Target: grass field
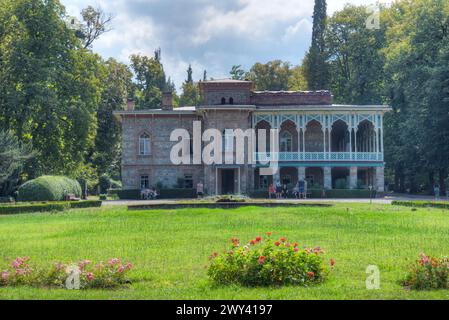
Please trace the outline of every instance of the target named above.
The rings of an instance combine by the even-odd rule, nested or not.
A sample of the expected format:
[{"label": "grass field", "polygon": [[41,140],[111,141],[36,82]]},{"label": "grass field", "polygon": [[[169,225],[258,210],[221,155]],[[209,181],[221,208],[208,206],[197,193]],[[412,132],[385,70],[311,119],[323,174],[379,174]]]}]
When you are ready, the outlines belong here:
[{"label": "grass field", "polygon": [[[422,208],[412,212],[411,208],[386,205],[350,204],[339,204],[329,208],[257,208],[253,207],[234,210],[211,209],[167,211],[128,211],[123,207],[109,207],[74,210],[56,214],[50,213],[0,216],[0,259],[13,258],[17,256],[29,256],[38,264],[60,261],[87,259],[97,260],[118,257],[131,261],[135,266],[132,276],[134,282],[129,289],[76,291],[28,288],[0,288],[0,299],[449,299],[449,291],[414,292],[405,290],[399,283],[410,263],[422,252],[434,255],[449,255],[449,214],[447,210]],[[275,288],[213,287],[208,279],[205,268],[211,251],[224,249],[232,236],[247,240],[271,230],[276,237],[285,236],[292,241],[297,241],[306,246],[320,246],[326,250],[326,259],[335,258],[337,262],[335,270],[324,284],[311,288],[291,287]],[[371,264],[377,265],[381,272],[381,290],[369,290],[365,289],[366,267]]]}]

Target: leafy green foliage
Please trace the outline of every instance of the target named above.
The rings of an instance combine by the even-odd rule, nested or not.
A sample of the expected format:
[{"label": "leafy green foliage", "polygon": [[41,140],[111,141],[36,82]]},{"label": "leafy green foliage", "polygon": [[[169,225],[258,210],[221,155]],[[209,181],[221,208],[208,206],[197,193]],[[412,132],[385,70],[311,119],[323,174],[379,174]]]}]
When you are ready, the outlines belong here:
[{"label": "leafy green foliage", "polygon": [[257,90],[270,90],[274,91],[287,90],[289,89],[289,80],[291,75],[290,66],[289,62],[284,62],[280,60],[275,60],[269,62],[265,64],[259,63],[254,64],[250,71],[246,74],[245,78],[254,82]]},{"label": "leafy green foliage", "polygon": [[392,200],[392,205],[404,206],[413,207],[425,207],[432,208],[449,209],[449,203],[447,202],[439,201],[441,202],[435,201],[404,201],[394,200],[393,202]]},{"label": "leafy green foliage", "polygon": [[18,188],[18,201],[59,201],[64,200],[64,196],[68,194],[73,194],[77,197],[81,197],[81,185],[75,180],[61,176],[43,176],[27,182]]},{"label": "leafy green foliage", "polygon": [[[229,250],[221,254],[214,252],[210,257],[211,263],[208,270],[208,274],[212,281],[220,285],[224,285],[236,283],[246,286],[296,285],[307,286],[323,282],[327,274],[326,268],[324,265],[322,255],[323,251],[318,247],[314,249],[306,248],[302,250],[297,242],[293,244],[286,242],[285,237],[276,242],[271,239],[271,233],[267,233],[267,236],[265,240],[260,236],[250,241],[247,245],[241,246],[240,241],[234,238],[232,240],[232,245]],[[331,262],[333,267],[334,261]]]},{"label": "leafy green foliage", "polygon": [[43,212],[64,211],[70,209],[77,209],[86,208],[101,207],[103,201],[95,200],[87,200],[89,201],[67,202],[57,202],[27,203],[20,203],[16,204],[0,205],[0,214],[17,214],[39,212]]},{"label": "leafy green foliage", "polygon": [[0,131],[0,185],[6,181],[18,170],[25,164],[25,162],[35,155],[33,151],[30,143],[21,144],[11,131]]}]

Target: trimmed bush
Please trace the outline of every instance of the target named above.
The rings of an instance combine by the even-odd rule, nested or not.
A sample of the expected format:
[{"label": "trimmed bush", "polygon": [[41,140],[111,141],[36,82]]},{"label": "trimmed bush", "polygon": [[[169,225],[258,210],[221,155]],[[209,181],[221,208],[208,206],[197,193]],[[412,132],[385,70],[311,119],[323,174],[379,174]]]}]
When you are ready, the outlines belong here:
[{"label": "trimmed bush", "polygon": [[406,206],[411,207],[430,207],[444,209],[449,209],[449,202],[445,202],[427,201],[404,201],[394,200],[393,202],[392,200],[392,205]]},{"label": "trimmed bush", "polygon": [[99,178],[100,193],[105,193],[110,189],[117,189],[122,187],[122,183],[113,179],[109,176],[105,174]]},{"label": "trimmed bush", "polygon": [[66,210],[70,208],[70,204],[68,203],[42,203],[32,204],[18,205],[14,205],[0,206],[0,214],[17,214],[26,213],[41,212],[62,211]]},{"label": "trimmed bush", "polygon": [[41,212],[64,211],[70,209],[74,209],[96,207],[101,207],[102,203],[101,201],[93,200],[88,201],[72,202],[58,202],[42,203],[38,203],[16,204],[18,205],[8,204],[0,206],[0,214],[17,214],[26,213]]},{"label": "trimmed bush", "polygon": [[12,197],[6,196],[8,197],[0,197],[0,203],[10,203],[14,202],[14,199]]},{"label": "trimmed bush", "polygon": [[159,197],[157,198],[164,199],[189,199],[196,198],[197,196],[196,191],[197,190],[193,189],[174,188],[170,189],[161,189],[159,192]]},{"label": "trimmed bush", "polygon": [[370,193],[372,198],[376,198],[376,191],[372,191],[365,189],[356,189],[352,190],[348,189],[334,189],[330,190],[326,190],[326,197],[329,198],[370,198]]},{"label": "trimmed bush", "polygon": [[80,184],[75,180],[61,176],[43,176],[27,182],[18,188],[18,201],[63,201],[65,194],[73,194],[77,197],[81,197],[81,193],[82,193]]},{"label": "trimmed bush", "polygon": [[117,190],[117,193],[116,193],[121,200],[140,200],[140,192],[142,192],[138,189],[129,189],[127,190]]},{"label": "trimmed bush", "polygon": [[101,207],[102,203],[102,201],[96,200],[88,200],[88,201],[70,202],[69,201],[70,207],[70,208],[75,209],[82,208]]}]

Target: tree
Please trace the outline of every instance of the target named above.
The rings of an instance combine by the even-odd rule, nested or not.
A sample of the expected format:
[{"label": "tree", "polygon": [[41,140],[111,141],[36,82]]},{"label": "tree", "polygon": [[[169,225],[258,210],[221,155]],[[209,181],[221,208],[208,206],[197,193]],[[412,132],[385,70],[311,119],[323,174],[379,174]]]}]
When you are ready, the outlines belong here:
[{"label": "tree", "polygon": [[241,68],[241,65],[233,65],[231,71],[230,70],[230,74],[232,78],[232,79],[237,80],[244,80],[246,72]]},{"label": "tree", "polygon": [[118,62],[111,58],[104,63],[107,75],[104,82],[105,86],[101,98],[97,113],[97,129],[93,154],[93,162],[97,170],[99,176],[106,174],[113,176],[119,176],[120,170],[121,142],[120,127],[118,120],[114,117],[113,112],[117,110],[122,110],[126,103],[127,99],[131,93],[132,87],[132,73],[126,65]]},{"label": "tree", "polygon": [[304,67],[300,65],[295,67],[291,69],[290,73],[290,77],[288,82],[288,86],[289,90],[294,91],[304,91],[308,89],[308,86],[306,78],[304,72]]},{"label": "tree", "polygon": [[254,82],[257,90],[271,90],[276,91],[289,89],[289,81],[291,74],[290,65],[288,62],[284,62],[280,60],[275,60],[269,62],[265,64],[259,63],[254,64],[250,71],[246,74],[245,78],[250,80]]},{"label": "tree", "polygon": [[152,109],[159,108],[162,102],[162,92],[166,90],[167,86],[165,73],[162,65],[160,61],[153,57],[150,57],[138,55],[133,55],[130,57],[131,61],[131,67],[134,72],[136,80],[136,109]]},{"label": "tree", "polygon": [[187,78],[185,82],[183,83],[182,87],[182,91],[183,91],[180,97],[179,105],[182,106],[195,106],[199,104],[200,100],[200,95],[199,88],[197,84],[193,82],[193,76],[192,78],[193,71],[191,66],[190,64],[187,70]]},{"label": "tree", "polygon": [[3,0],[2,7],[8,9],[0,11],[2,23],[0,30],[0,77],[2,85],[0,89],[0,127],[12,131],[22,143],[33,141],[33,147],[40,153],[24,168],[30,178],[43,174],[70,174],[83,165],[88,151],[93,144],[96,125],[95,113],[101,94],[101,59],[83,48],[81,43],[72,30],[68,29],[65,22],[65,13],[63,7],[55,0],[42,1],[38,0],[27,0],[9,1]]},{"label": "tree", "polygon": [[93,43],[103,34],[111,30],[110,25],[113,19],[112,15],[107,14],[100,8],[95,9],[94,7],[90,6],[82,10],[81,14],[84,23],[81,29],[81,37],[84,44],[84,48],[91,48]]},{"label": "tree", "polygon": [[0,187],[5,184],[9,182],[10,186],[3,186],[0,190],[3,189],[10,190],[11,184],[15,184],[9,179],[14,175],[19,176],[20,171],[27,160],[28,160],[36,154],[32,151],[32,147],[30,143],[21,144],[18,139],[13,132],[9,131],[0,131]]},{"label": "tree", "polygon": [[386,23],[382,24],[380,29],[376,30],[366,29],[366,22],[369,15],[365,6],[359,6],[347,5],[344,9],[335,13],[328,21],[326,33],[326,45],[329,55],[329,66],[331,73],[330,88],[337,103],[354,104],[378,104],[383,100],[384,92],[383,82],[384,76],[383,68],[385,63],[383,55],[381,51],[386,45],[385,35],[386,27]]},{"label": "tree", "polygon": [[312,44],[304,60],[304,70],[309,87],[310,90],[316,90],[329,89],[328,81],[329,75],[328,67],[326,61],[326,49],[324,35],[326,28],[326,21],[327,17],[326,8],[326,0],[315,0],[313,19]]}]

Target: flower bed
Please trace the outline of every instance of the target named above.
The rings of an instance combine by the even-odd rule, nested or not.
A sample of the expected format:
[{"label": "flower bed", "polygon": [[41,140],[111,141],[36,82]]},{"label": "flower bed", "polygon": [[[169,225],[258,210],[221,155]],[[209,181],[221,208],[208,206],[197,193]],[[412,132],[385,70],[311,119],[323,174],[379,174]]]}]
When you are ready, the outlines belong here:
[{"label": "flower bed", "polygon": [[[308,286],[320,283],[325,280],[328,270],[324,263],[322,255],[324,252],[321,248],[317,247],[313,249],[309,248],[301,248],[298,243],[289,243],[285,238],[281,238],[277,241],[272,240],[271,233],[267,233],[265,239],[259,236],[252,240],[247,245],[241,245],[239,240],[234,238],[231,240],[232,244],[230,248],[221,254],[214,252],[210,257],[211,262],[208,270],[208,274],[212,281],[218,284],[225,285],[235,283],[247,286],[294,285]],[[332,269],[335,263],[332,258],[330,264]]]},{"label": "flower bed", "polygon": [[449,259],[446,257],[441,258],[431,257],[423,253],[422,252],[419,258],[411,268],[407,275],[407,276],[403,283],[407,287],[417,290],[446,289],[449,289]]},{"label": "flower bed", "polygon": [[5,267],[0,269],[0,287],[26,285],[36,287],[45,287],[66,288],[67,284],[67,279],[75,272],[79,280],[79,289],[83,289],[104,288],[111,289],[120,287],[130,282],[127,277],[128,273],[133,267],[131,263],[122,263],[120,259],[116,258],[111,259],[106,263],[103,262],[95,263],[89,260],[83,260],[77,263],[56,263],[49,267],[45,268],[40,268],[31,264],[31,259],[28,257],[18,257]]}]

